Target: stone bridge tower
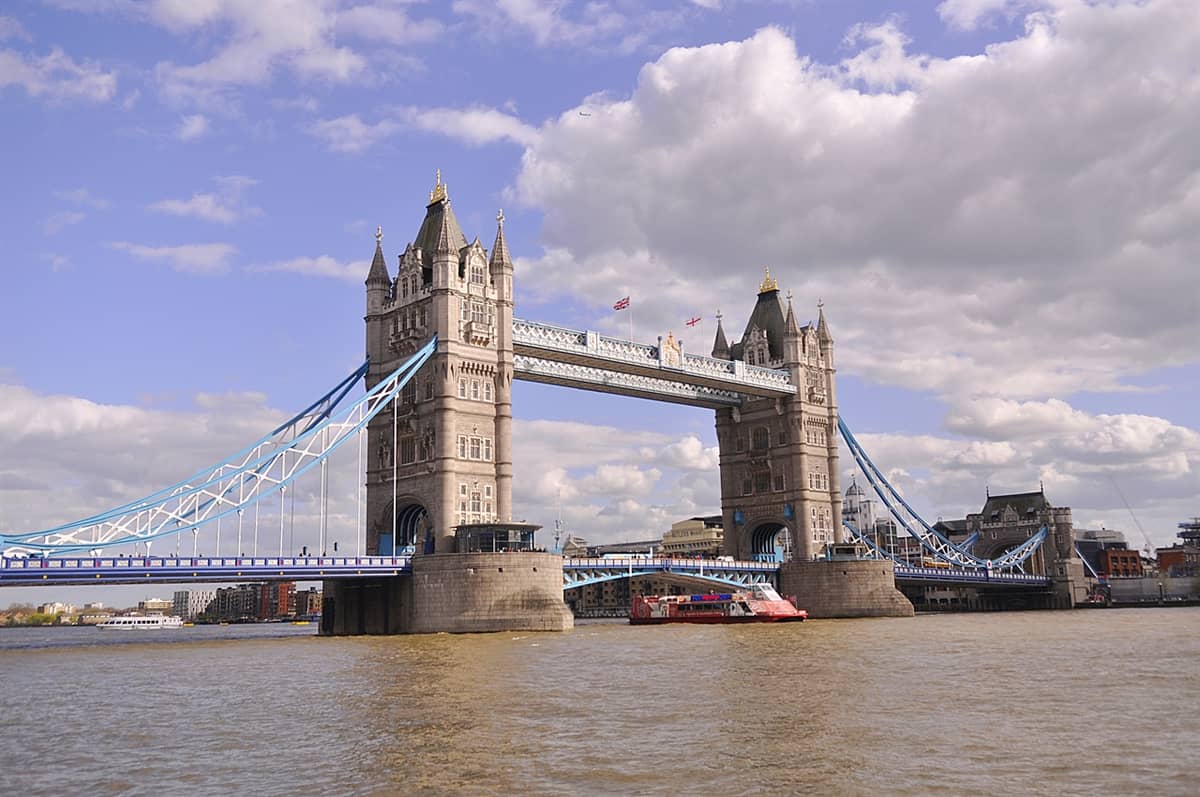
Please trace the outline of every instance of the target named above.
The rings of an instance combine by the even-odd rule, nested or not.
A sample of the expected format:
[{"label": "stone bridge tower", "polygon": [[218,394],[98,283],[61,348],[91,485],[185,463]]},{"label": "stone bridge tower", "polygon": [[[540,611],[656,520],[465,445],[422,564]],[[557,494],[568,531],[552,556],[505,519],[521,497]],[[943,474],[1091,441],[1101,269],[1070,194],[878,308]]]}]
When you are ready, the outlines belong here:
[{"label": "stone bridge tower", "polygon": [[416,237],[401,253],[395,278],[390,275],[383,252],[381,229],[366,285],[366,346],[369,359],[368,390],[437,334],[437,350],[404,389],[399,400],[375,417],[368,430],[367,493],[367,551],[375,555],[407,550],[430,554],[455,551],[455,525],[511,519],[512,442],[511,427],[513,268],[504,236],[502,212],[497,217],[497,234],[490,255],[477,238],[468,243],[456,218],[439,172]]},{"label": "stone bridge tower", "polygon": [[725,553],[738,558],[776,559],[783,561],[806,561],[824,553],[827,544],[840,541],[841,502],[838,473],[837,408],[833,341],[820,304],[817,325],[798,326],[789,295],[785,306],[776,282],[768,272],[759,287],[758,298],[740,341],[729,346],[719,317],[713,357],[743,361],[748,365],[788,369],[793,383],[801,387],[793,399],[749,399],[742,407],[717,410],[716,427],[719,445]]}]

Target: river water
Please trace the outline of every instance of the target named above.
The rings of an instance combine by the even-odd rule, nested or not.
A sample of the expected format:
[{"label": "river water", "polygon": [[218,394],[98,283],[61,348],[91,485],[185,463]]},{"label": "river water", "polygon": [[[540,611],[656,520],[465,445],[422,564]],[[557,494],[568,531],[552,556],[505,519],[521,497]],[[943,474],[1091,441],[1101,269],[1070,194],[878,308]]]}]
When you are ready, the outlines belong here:
[{"label": "river water", "polygon": [[1197,740],[1200,736],[1200,608],[1145,609],[941,615],[901,619],[818,621],[787,625],[630,627],[619,623],[580,624],[570,633],[327,639],[314,636],[312,628],[274,625],[124,632],[89,629],[0,629],[0,795],[392,794],[905,795],[1193,795],[1199,793]]}]

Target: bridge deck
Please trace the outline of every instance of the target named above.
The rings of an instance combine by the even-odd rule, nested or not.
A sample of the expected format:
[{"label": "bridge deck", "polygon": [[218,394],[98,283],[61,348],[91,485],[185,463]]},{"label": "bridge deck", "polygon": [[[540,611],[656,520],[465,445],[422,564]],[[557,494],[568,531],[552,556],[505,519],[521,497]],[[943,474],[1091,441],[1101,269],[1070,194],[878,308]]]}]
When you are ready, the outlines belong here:
[{"label": "bridge deck", "polygon": [[[396,575],[410,571],[412,556],[335,557],[98,557],[0,558],[0,586],[93,584],[164,583],[352,579]],[[638,575],[673,574],[739,586],[776,579],[778,563],[754,561],[724,561],[662,557],[621,557],[613,558],[563,558],[564,589]],[[895,565],[897,582],[939,583],[996,587],[1046,587],[1051,583],[1047,577],[1020,573],[1006,573]]]},{"label": "bridge deck", "polygon": [[644,344],[603,336],[595,332],[514,319],[513,332],[515,374],[518,379],[551,383],[604,392],[616,393],[713,408],[739,405],[745,396],[774,397],[794,395],[796,390],[787,371],[751,365],[673,350],[668,347]]},{"label": "bridge deck", "polygon": [[114,557],[0,559],[0,586],[21,586],[42,585],[217,582],[349,579],[397,575],[408,570],[411,564],[411,556],[388,557]]}]

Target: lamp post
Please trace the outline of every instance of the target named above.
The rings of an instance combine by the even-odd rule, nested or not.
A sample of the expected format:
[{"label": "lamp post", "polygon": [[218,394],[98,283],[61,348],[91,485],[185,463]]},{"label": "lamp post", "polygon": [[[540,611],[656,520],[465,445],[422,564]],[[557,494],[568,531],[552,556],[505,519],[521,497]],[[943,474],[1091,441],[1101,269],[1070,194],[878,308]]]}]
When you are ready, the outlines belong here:
[{"label": "lamp post", "polygon": [[1164,583],[1160,580],[1157,585],[1159,592],[1159,602],[1160,604],[1164,603]]}]

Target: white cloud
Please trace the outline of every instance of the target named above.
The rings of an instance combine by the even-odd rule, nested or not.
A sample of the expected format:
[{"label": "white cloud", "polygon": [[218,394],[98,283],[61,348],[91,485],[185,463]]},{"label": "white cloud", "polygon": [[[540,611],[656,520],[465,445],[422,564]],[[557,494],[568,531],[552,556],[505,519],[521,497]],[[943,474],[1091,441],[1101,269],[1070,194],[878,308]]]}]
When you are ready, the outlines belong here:
[{"label": "white cloud", "polygon": [[1048,0],[945,0],[937,6],[938,16],[952,28],[960,30],[972,30],[982,25],[988,20],[997,16],[1012,18],[1025,9],[1051,5]]},{"label": "white cloud", "polygon": [[250,3],[222,0],[200,3],[161,0],[144,9],[146,19],[174,33],[217,42],[216,51],[206,60],[191,65],[166,61],[157,65],[156,75],[167,99],[185,103],[215,104],[223,92],[269,82],[278,69],[287,69],[298,77],[342,82],[361,72],[367,63],[363,57],[349,48],[336,45],[334,37],[335,8],[322,0],[266,0]]},{"label": "white cloud", "polygon": [[54,253],[42,253],[41,258],[49,263],[52,271],[57,272],[63,271],[70,267],[71,261],[69,257],[65,255]]},{"label": "white cloud", "polygon": [[201,114],[193,114],[182,117],[174,135],[181,141],[190,141],[205,135],[210,131],[210,126],[208,118]]},{"label": "white cloud", "polygon": [[445,27],[441,22],[435,19],[413,20],[403,8],[389,5],[362,4],[337,12],[336,29],[339,34],[353,36],[371,41],[380,41],[395,45],[408,45],[433,41],[444,33]]},{"label": "white cloud", "polygon": [[91,62],[77,62],[59,48],[53,48],[49,54],[42,56],[27,55],[13,50],[0,49],[0,89],[12,86],[22,87],[30,96],[45,97],[54,102],[84,101],[89,102],[106,102],[115,95],[117,84],[117,75]]},{"label": "white cloud", "polygon": [[271,100],[271,105],[276,108],[285,110],[290,109],[305,111],[309,113],[314,113],[320,109],[320,103],[316,98],[309,96],[301,96],[292,98],[277,98]]},{"label": "white cloud", "polygon": [[9,39],[20,39],[26,41],[30,41],[31,37],[18,20],[10,17],[0,16],[0,40]]},{"label": "white cloud", "polygon": [[640,7],[601,2],[575,4],[565,3],[560,0],[454,0],[450,8],[461,19],[474,26],[478,36],[485,39],[500,39],[517,36],[530,38],[539,47],[568,47],[629,52],[646,44],[652,34],[677,25],[683,16],[679,9],[657,9],[653,5]]},{"label": "white cloud", "polygon": [[353,153],[363,151],[379,141],[389,137],[400,131],[401,125],[396,121],[384,119],[372,124],[364,123],[356,113],[348,116],[316,121],[307,127],[308,132],[318,138],[323,140],[332,151]]},{"label": "white cloud", "polygon": [[243,195],[247,189],[257,184],[256,180],[243,176],[233,175],[213,178],[219,185],[217,193],[195,193],[188,199],[168,199],[155,202],[148,206],[150,210],[178,216],[192,217],[215,222],[230,224],[262,213],[262,209],[246,204]]},{"label": "white cloud", "polygon": [[107,199],[92,196],[88,190],[84,188],[76,188],[70,190],[55,192],[56,197],[76,204],[98,209],[104,209],[109,207],[110,203]]},{"label": "white cloud", "polygon": [[113,242],[108,245],[112,248],[126,252],[140,259],[165,262],[175,271],[200,274],[218,274],[229,271],[229,260],[237,252],[236,247],[224,243],[190,244],[171,246],[150,246],[126,242]]},{"label": "white cloud", "polygon": [[341,262],[326,254],[314,257],[300,257],[263,265],[253,266],[248,270],[259,271],[288,272],[312,276],[331,277],[361,284],[369,270],[369,262],[357,261]]},{"label": "white cloud", "polygon": [[475,107],[461,109],[449,108],[411,108],[403,109],[402,118],[413,125],[430,132],[439,133],[475,146],[501,141],[507,141],[526,146],[535,145],[538,134],[536,128],[529,126],[516,117],[493,108]]},{"label": "white cloud", "polygon": [[[817,297],[824,298],[843,370],[875,381],[953,396],[979,394],[1032,398],[1121,388],[1128,377],[1156,367],[1196,362],[1200,320],[1191,307],[1200,288],[1200,183],[1192,142],[1200,139],[1200,120],[1188,110],[1200,103],[1194,53],[1200,22],[1186,0],[1068,5],[1028,17],[1026,32],[979,55],[949,59],[909,54],[896,22],[853,32],[863,49],[830,66],[799,56],[787,35],[768,27],[746,41],[671,50],[644,67],[630,97],[586,97],[587,118],[570,109],[543,125],[524,155],[512,196],[544,212],[542,257],[520,259],[521,289],[547,301],[555,290],[595,309],[599,329],[616,324],[606,307],[629,286],[638,304],[639,335],[660,334],[686,314],[723,307],[730,339],[738,337],[752,298],[747,273],[769,264],[783,287],[797,289],[800,319],[812,319]],[[711,336],[688,347],[707,350]]]},{"label": "white cloud", "polygon": [[46,235],[54,235],[67,227],[78,223],[86,219],[87,214],[79,211],[60,211],[49,216],[43,224],[43,230]]}]

